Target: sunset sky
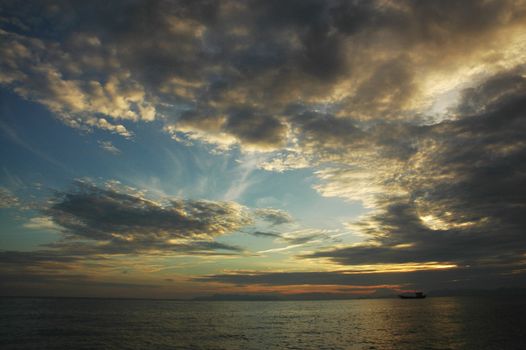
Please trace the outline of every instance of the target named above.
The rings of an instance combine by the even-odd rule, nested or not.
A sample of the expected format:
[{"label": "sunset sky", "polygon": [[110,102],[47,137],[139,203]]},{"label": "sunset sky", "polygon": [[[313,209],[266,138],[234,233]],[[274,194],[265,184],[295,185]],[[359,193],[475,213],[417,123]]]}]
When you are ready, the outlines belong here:
[{"label": "sunset sky", "polygon": [[370,293],[379,289],[420,290],[526,286],[526,2],[521,0],[365,1],[258,0],[234,1],[0,1],[0,295],[27,295],[183,298],[215,294],[280,293]]}]

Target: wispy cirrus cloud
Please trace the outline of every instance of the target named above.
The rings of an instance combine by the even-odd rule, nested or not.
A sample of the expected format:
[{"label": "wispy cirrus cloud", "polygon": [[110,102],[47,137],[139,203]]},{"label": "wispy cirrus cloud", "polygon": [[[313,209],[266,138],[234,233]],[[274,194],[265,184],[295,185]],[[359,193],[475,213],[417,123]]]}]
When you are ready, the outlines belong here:
[{"label": "wispy cirrus cloud", "polygon": [[114,155],[117,155],[121,153],[121,150],[119,149],[115,146],[113,144],[111,141],[99,141],[98,143],[100,148],[101,148],[107,152]]}]

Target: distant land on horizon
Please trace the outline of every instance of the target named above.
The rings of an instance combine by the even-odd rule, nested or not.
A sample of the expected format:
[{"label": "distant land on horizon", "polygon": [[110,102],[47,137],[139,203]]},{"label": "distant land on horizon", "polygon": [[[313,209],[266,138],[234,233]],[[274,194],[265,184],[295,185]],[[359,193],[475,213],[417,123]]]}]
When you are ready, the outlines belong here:
[{"label": "distant land on horizon", "polygon": [[[338,300],[361,299],[372,299],[395,298],[400,294],[396,290],[383,289],[371,294],[364,295],[348,294],[324,293],[308,293],[284,295],[275,293],[257,294],[216,294],[208,296],[204,296],[196,297],[190,300],[197,301],[286,301],[319,300]],[[433,290],[425,293],[429,297],[467,296],[526,296],[526,287],[516,287],[512,288],[482,289],[461,289],[455,290],[451,289],[439,290]]]}]

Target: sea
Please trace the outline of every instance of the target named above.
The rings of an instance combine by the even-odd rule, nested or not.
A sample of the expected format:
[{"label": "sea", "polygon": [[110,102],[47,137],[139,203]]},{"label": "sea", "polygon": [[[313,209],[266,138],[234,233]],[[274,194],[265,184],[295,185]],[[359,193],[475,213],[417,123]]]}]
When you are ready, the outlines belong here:
[{"label": "sea", "polygon": [[492,297],[437,297],[411,300],[393,299],[336,300],[330,301],[191,301],[59,298],[11,298],[0,298],[0,349],[191,349],[240,349],[390,349],[526,349],[526,299],[519,297],[496,298]]}]

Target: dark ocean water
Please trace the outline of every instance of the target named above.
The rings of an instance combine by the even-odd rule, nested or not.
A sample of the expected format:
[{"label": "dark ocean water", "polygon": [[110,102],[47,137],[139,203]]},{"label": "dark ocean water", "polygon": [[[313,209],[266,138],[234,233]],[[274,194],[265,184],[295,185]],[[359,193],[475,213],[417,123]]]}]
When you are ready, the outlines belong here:
[{"label": "dark ocean water", "polygon": [[383,299],[371,300],[255,302],[192,302],[137,300],[0,298],[0,349],[225,349],[462,349],[526,349],[526,300],[518,297],[505,299],[491,298],[445,297],[420,300]]}]

